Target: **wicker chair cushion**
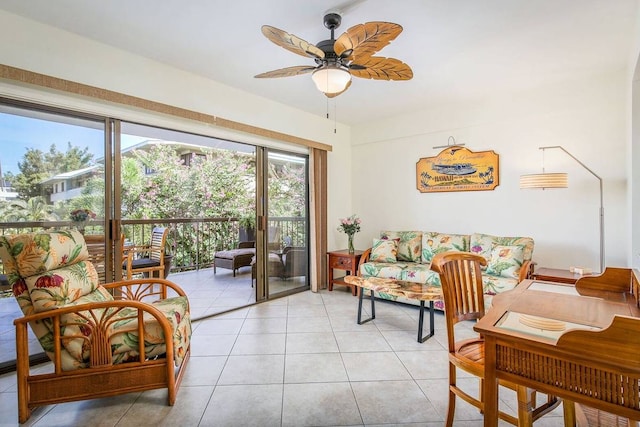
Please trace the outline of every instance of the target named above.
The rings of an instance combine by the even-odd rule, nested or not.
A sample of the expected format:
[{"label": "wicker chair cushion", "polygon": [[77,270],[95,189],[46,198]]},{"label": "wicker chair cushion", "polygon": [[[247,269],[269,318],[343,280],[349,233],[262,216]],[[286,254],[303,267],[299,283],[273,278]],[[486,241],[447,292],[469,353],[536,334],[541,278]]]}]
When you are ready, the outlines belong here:
[{"label": "wicker chair cushion", "polygon": [[[132,267],[134,270],[136,269],[152,267],[156,267],[160,265],[160,262],[157,260],[146,258],[137,258],[139,259],[134,259],[132,262]],[[123,269],[127,269],[127,262],[126,262],[124,263],[123,264]]]},{"label": "wicker chair cushion", "polygon": [[5,265],[5,271],[9,268],[8,276],[11,283],[11,274],[17,274],[22,277],[27,277],[31,276],[89,259],[89,253],[83,237],[77,230],[66,231],[29,233],[7,236],[3,236],[1,245],[6,245],[8,253],[15,261],[14,265]]},{"label": "wicker chair cushion", "polygon": [[[128,318],[137,314],[135,309],[126,309],[115,314],[112,320],[113,324],[113,333],[110,342],[113,353],[113,363],[120,363],[138,360],[139,356],[138,348],[139,342],[138,323],[136,318]],[[175,297],[155,302],[152,304],[160,310],[171,323],[173,334],[175,358],[177,364],[181,364],[189,344],[189,338],[191,334],[190,317],[188,310],[188,302],[186,297]],[[88,346],[84,345],[85,339],[79,335],[90,336],[90,323],[97,321],[93,317],[99,318],[103,313],[94,309],[94,316],[84,311],[82,315],[74,314],[63,317],[63,322],[73,325],[65,327],[64,335],[71,338],[63,342],[64,346],[68,353],[74,360],[73,365],[77,367],[84,367],[89,357]],[[145,334],[144,340],[146,357],[151,358],[164,355],[166,351],[166,347],[162,329],[151,314],[144,312]],[[96,292],[80,299],[78,303],[103,301],[110,298],[110,294],[100,287]]]},{"label": "wicker chair cushion", "polygon": [[[112,295],[98,283],[98,275],[92,263],[84,261],[88,258],[88,251],[82,235],[75,230],[71,231],[33,233],[11,236],[0,236],[0,254],[15,297],[25,315],[48,310],[58,307],[94,302],[113,300]],[[91,333],[91,323],[103,313],[94,309],[93,314],[86,312],[64,316],[61,320],[65,324],[63,334],[70,338],[63,341],[64,348],[61,354],[63,370],[71,370],[86,367],[89,356],[85,343]],[[187,297],[175,297],[153,303],[167,318],[172,325],[176,365],[180,364],[189,346],[191,331]],[[113,326],[114,330],[122,329],[122,333],[111,336],[111,345],[114,349],[113,362],[119,363],[138,359],[138,341],[137,320],[116,320],[127,316],[127,310],[117,313]],[[166,346],[163,342],[163,332],[153,317],[145,312],[145,350],[147,358],[163,355],[166,351]],[[53,324],[46,322],[32,322],[30,326],[47,354],[53,357]]]},{"label": "wicker chair cushion", "polygon": [[98,288],[99,284],[98,274],[93,264],[89,262],[81,261],[80,262],[40,274],[31,276],[25,277],[25,282],[29,291],[35,312],[40,312],[65,306],[94,291]]}]

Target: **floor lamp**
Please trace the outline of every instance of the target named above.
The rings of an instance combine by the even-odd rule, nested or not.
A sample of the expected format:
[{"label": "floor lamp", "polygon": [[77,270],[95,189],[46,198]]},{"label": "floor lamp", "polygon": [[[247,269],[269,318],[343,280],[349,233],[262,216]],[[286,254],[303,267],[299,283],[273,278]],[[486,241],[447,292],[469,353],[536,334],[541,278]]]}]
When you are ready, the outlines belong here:
[{"label": "floor lamp", "polygon": [[520,179],[520,189],[547,188],[567,188],[568,184],[567,173],[545,173],[544,168],[544,150],[549,149],[560,149],[573,159],[595,177],[599,180],[600,200],[600,272],[604,272],[604,219],[603,196],[603,179],[573,155],[561,146],[547,146],[538,148],[543,151],[543,170],[541,174],[536,174],[522,175]]}]

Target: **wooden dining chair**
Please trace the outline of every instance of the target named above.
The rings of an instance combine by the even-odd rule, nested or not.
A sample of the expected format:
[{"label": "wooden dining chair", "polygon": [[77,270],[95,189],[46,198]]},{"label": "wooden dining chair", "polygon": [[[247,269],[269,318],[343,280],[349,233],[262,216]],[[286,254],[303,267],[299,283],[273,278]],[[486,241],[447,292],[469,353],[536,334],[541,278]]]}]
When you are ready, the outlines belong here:
[{"label": "wooden dining chair", "polygon": [[123,268],[126,272],[126,276],[127,280],[131,280],[134,274],[145,273],[161,279],[165,279],[165,251],[166,241],[169,229],[164,227],[155,227],[152,231],[150,244],[146,245],[128,246],[123,246],[123,257],[124,259]]},{"label": "wooden dining chair", "polygon": [[[460,321],[479,320],[485,313],[481,266],[488,264],[484,257],[468,252],[449,251],[436,254],[432,260],[431,269],[439,273],[445,306],[445,315],[447,331],[449,357],[449,398],[446,425],[452,427],[455,413],[455,399],[459,397],[484,412],[484,403],[482,397],[482,386],[484,375],[484,339],[480,337],[456,341],[455,336],[455,325]],[[534,409],[536,398],[536,391],[509,383],[501,382],[499,384],[517,391],[519,402],[526,402],[526,405],[518,405],[518,417],[499,411],[499,418],[514,425],[518,425],[518,418],[524,426],[530,424],[559,405],[557,397],[549,396],[546,403]],[[480,390],[478,399],[472,396],[457,386],[457,369],[463,370],[479,378],[480,382]]]}]

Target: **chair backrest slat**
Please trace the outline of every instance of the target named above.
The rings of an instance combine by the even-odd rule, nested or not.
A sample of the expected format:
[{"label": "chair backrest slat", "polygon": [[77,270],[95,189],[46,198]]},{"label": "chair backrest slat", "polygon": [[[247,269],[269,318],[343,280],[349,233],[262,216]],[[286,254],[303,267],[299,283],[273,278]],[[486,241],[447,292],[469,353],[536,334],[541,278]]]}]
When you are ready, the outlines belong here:
[{"label": "chair backrest slat", "polygon": [[455,346],[454,325],[460,321],[469,320],[477,320],[484,316],[485,312],[481,271],[480,267],[486,264],[486,259],[481,256],[467,252],[450,251],[439,253],[433,257],[431,269],[439,273],[445,305],[445,315],[447,323],[449,350],[453,350]]},{"label": "chair backrest slat", "polygon": [[163,255],[167,236],[169,229],[162,227],[157,227],[152,230],[152,235],[151,237],[149,258],[156,261],[160,261],[160,259]]}]

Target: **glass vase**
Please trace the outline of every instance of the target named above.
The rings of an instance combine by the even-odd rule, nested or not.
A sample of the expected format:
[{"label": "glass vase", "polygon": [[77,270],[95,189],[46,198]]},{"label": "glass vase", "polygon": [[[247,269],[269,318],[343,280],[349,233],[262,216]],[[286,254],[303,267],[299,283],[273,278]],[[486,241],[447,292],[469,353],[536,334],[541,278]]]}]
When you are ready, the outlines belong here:
[{"label": "glass vase", "polygon": [[353,241],[354,235],[352,234],[348,234],[348,252],[350,253],[354,253],[355,251]]},{"label": "glass vase", "polygon": [[85,227],[87,226],[88,222],[88,221],[84,220],[86,221],[73,221],[73,225],[77,231],[78,230],[81,234],[85,235]]}]

